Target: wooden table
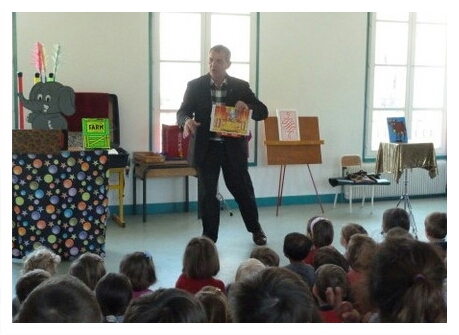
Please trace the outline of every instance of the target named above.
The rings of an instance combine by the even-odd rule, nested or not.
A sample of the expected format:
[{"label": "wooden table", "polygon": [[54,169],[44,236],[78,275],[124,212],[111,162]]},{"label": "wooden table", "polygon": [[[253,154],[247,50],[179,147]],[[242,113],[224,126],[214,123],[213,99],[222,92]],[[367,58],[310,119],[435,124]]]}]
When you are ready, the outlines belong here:
[{"label": "wooden table", "polygon": [[146,209],[147,189],[146,184],[148,178],[160,178],[183,177],[185,178],[185,211],[189,211],[189,176],[198,176],[195,168],[191,167],[186,160],[173,160],[160,163],[147,163],[134,160],[133,187],[133,214],[136,215],[136,185],[137,177],[143,181],[142,188],[143,186],[143,207],[142,205],[143,222],[146,222]]}]

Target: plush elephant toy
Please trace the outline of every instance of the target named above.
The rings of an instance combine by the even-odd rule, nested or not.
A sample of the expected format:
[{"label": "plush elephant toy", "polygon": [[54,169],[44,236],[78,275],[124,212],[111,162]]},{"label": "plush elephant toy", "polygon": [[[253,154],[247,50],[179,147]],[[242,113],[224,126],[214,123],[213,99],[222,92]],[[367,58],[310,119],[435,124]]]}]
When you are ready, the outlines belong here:
[{"label": "plush elephant toy", "polygon": [[44,129],[48,130],[59,129],[67,129],[68,125],[66,120],[62,114],[72,116],[75,112],[75,92],[71,87],[65,86],[58,82],[37,82],[32,88],[29,95],[29,100],[26,99],[22,93],[18,94],[20,100],[23,104],[24,107],[32,112],[27,117],[27,121],[32,124],[32,129]]}]

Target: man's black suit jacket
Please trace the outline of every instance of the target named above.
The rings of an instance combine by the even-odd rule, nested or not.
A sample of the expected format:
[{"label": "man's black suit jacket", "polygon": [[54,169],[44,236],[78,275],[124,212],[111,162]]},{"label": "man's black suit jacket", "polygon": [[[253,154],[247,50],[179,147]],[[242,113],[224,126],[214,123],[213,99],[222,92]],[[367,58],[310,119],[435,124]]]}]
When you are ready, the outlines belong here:
[{"label": "man's black suit jacket", "polygon": [[[187,86],[181,106],[177,112],[177,124],[183,127],[187,118],[193,118],[201,124],[197,129],[195,135],[191,136],[189,145],[188,160],[191,165],[197,167],[205,158],[210,138],[215,134],[209,130],[211,120],[212,102],[210,84],[210,73],[189,82]],[[226,106],[234,106],[238,100],[245,102],[252,111],[252,119],[256,121],[263,120],[268,117],[268,110],[265,104],[260,101],[255,95],[250,88],[248,82],[227,75],[227,87]],[[233,155],[235,161],[247,161],[248,153],[247,138],[226,138],[227,150]]]}]

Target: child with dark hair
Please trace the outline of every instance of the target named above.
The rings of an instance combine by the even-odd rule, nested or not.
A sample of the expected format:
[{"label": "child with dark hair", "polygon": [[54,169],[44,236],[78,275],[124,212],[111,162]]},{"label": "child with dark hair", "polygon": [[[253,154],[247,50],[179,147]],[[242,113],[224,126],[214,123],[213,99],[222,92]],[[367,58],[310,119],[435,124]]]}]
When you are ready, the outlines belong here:
[{"label": "child with dark hair", "polygon": [[447,249],[447,243],[446,239],[447,235],[447,214],[444,212],[433,212],[426,216],[424,223],[425,229],[425,234],[430,243],[438,247],[444,257],[446,257]]},{"label": "child with dark hair", "polygon": [[21,323],[97,323],[102,322],[102,314],[94,293],[82,281],[75,277],[69,274],[65,275],[54,276],[46,280],[39,285],[27,296],[13,321]]},{"label": "child with dark hair", "polygon": [[409,232],[410,228],[410,220],[409,213],[405,209],[398,207],[392,208],[387,209],[383,212],[382,223],[382,234],[386,233],[392,228],[396,227],[400,227],[404,229]]},{"label": "child with dark hair", "polygon": [[256,323],[285,323],[308,322],[321,322],[321,320],[317,306],[313,298],[311,291],[305,282],[296,274],[289,270],[282,267],[267,267],[256,275],[234,283],[228,295],[228,300],[233,321],[237,323],[247,322]]},{"label": "child with dark hair", "polygon": [[68,273],[76,277],[81,280],[92,290],[94,290],[96,285],[100,278],[106,274],[106,270],[103,258],[96,254],[87,252],[87,253],[82,254],[76,259],[72,262],[69,268]]},{"label": "child with dark hair", "polygon": [[182,272],[176,282],[175,287],[178,288],[183,289],[193,294],[195,294],[205,286],[211,285],[218,288],[226,293],[225,285],[223,281],[214,277],[220,272],[220,264],[218,252],[215,244],[211,239],[204,236],[191,238],[184,251]]},{"label": "child with dark hair", "polygon": [[352,235],[357,234],[368,234],[367,230],[361,225],[356,223],[348,223],[342,227],[341,232],[340,244],[346,249],[348,245],[350,239]]},{"label": "child with dark hair", "polygon": [[290,263],[284,267],[300,275],[312,290],[315,280],[315,271],[313,267],[309,264],[304,263],[302,260],[306,258],[310,251],[312,246],[312,242],[310,238],[304,234],[297,232],[293,232],[286,235],[284,239],[283,248],[284,255],[288,258]]},{"label": "child with dark hair", "polygon": [[314,256],[318,248],[331,245],[333,241],[334,235],[334,230],[332,222],[328,219],[318,216],[308,221],[307,231],[307,235],[312,239],[313,245],[308,255],[303,261],[307,264],[313,265]]},{"label": "child with dark hair", "polygon": [[208,323],[206,312],[204,307],[198,299],[192,294],[184,290],[176,288],[159,288],[150,294],[146,294],[136,299],[133,299],[127,308],[124,317],[123,323]]},{"label": "child with dark hair", "polygon": [[211,286],[206,286],[199,290],[195,295],[204,307],[206,311],[207,318],[209,323],[226,323],[231,322],[227,297],[225,293],[218,288]]},{"label": "child with dark hair", "polygon": [[446,266],[440,255],[431,244],[413,239],[403,238],[394,239],[387,239],[380,244],[374,256],[368,280],[369,297],[374,307],[379,310],[378,314],[374,315],[370,321],[377,322],[427,323],[434,322],[447,322],[447,309],[443,293],[443,283],[446,277]]},{"label": "child with dark hair", "polygon": [[322,320],[327,323],[339,323],[343,322],[342,317],[336,313],[335,306],[331,304],[327,295],[327,290],[331,289],[333,291],[337,288],[341,288],[343,300],[346,300],[349,289],[349,285],[346,272],[340,266],[333,264],[323,264],[316,269],[316,280],[312,291],[317,300]]},{"label": "child with dark hair", "polygon": [[149,252],[136,251],[126,254],[122,259],[119,266],[119,272],[127,276],[131,283],[133,291],[132,299],[135,299],[145,294],[153,293],[153,290],[149,287],[157,282],[155,267],[152,256]]},{"label": "child with dark hair", "polygon": [[22,275],[17,281],[15,286],[16,296],[13,300],[13,308],[12,313],[13,317],[16,315],[22,303],[30,293],[34,289],[40,284],[52,276],[49,272],[43,269],[35,269],[27,272]]},{"label": "child with dark hair", "polygon": [[334,246],[330,245],[329,246],[325,246],[318,248],[314,256],[313,263],[313,267],[317,270],[321,265],[328,264],[334,264],[341,267],[346,273],[349,271],[349,264],[345,256],[338,251]]},{"label": "child with dark hair", "polygon": [[279,266],[280,260],[279,255],[272,249],[266,246],[256,246],[252,251],[250,255],[250,258],[254,258],[258,259],[264,264],[267,266]]},{"label": "child with dark hair", "polygon": [[133,292],[132,286],[127,276],[121,273],[109,272],[100,279],[95,288],[95,294],[103,315],[104,317],[104,322],[113,323],[118,323],[122,322],[124,313],[132,298]]}]

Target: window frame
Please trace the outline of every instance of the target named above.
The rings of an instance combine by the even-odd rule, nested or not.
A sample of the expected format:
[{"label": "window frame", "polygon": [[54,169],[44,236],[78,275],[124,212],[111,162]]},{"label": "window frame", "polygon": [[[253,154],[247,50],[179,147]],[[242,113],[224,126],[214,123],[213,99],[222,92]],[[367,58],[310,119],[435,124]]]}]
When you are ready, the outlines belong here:
[{"label": "window frame", "polygon": [[[366,94],[365,101],[365,115],[364,144],[363,153],[366,161],[370,161],[375,160],[378,149],[372,149],[372,132],[377,130],[373,130],[373,119],[375,110],[391,110],[391,108],[375,108],[373,104],[374,91],[375,87],[375,69],[379,66],[375,63],[376,45],[376,12],[368,13],[367,62]],[[407,122],[409,139],[413,128],[412,123],[412,113],[423,109],[413,107],[413,98],[414,76],[415,70],[422,67],[416,64],[414,58],[416,34],[416,22],[417,13],[409,13],[408,28],[407,57],[406,65],[394,65],[406,68],[405,99],[405,103],[403,107],[398,108],[393,108],[394,111],[403,111]],[[447,62],[445,58],[445,66],[426,66],[426,68],[444,68],[444,79],[443,106],[440,108],[423,108],[426,110],[436,110],[441,112],[442,118],[440,140],[441,144],[435,148],[437,152],[437,158],[442,158],[446,159],[447,151],[447,136],[446,132],[447,124],[447,102],[446,98],[447,86]],[[383,20],[389,22],[400,22],[396,20]]]},{"label": "window frame", "polygon": [[[161,131],[161,123],[160,119],[161,113],[176,113],[177,109],[161,109],[160,102],[160,85],[161,77],[160,68],[162,60],[160,58],[160,12],[149,13],[150,51],[150,112],[150,150],[160,152],[162,136]],[[259,70],[258,65],[259,55],[259,13],[254,12],[240,13],[202,12],[197,13],[193,12],[185,12],[183,13],[197,14],[201,14],[201,55],[200,66],[201,70],[200,75],[208,74],[208,51],[211,46],[211,15],[248,15],[250,18],[250,54],[248,62],[239,62],[232,59],[232,65],[241,63],[249,65],[249,78],[240,78],[248,81],[252,90],[258,96],[258,86]],[[252,138],[249,142],[249,165],[253,166],[257,166],[258,128],[258,122],[253,121],[252,124]],[[178,89],[185,93],[186,86]],[[188,61],[184,60],[176,63],[185,63]],[[231,76],[231,66],[228,71]],[[188,78],[191,80],[196,78]]]}]

